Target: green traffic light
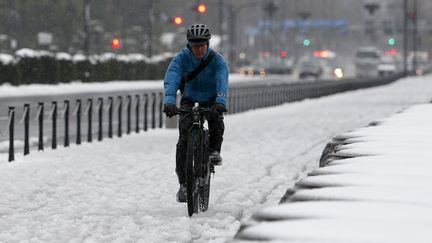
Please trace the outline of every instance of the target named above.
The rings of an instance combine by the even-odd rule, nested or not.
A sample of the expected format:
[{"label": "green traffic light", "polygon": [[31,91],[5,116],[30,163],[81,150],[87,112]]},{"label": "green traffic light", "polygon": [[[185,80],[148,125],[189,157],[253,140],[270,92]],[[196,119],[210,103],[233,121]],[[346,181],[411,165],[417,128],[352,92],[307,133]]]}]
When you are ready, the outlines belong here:
[{"label": "green traffic light", "polygon": [[387,42],[388,44],[389,45],[394,46],[396,43],[396,39],[394,38],[389,38]]},{"label": "green traffic light", "polygon": [[303,42],[304,47],[305,46],[309,46],[311,43],[310,39],[304,39]]}]

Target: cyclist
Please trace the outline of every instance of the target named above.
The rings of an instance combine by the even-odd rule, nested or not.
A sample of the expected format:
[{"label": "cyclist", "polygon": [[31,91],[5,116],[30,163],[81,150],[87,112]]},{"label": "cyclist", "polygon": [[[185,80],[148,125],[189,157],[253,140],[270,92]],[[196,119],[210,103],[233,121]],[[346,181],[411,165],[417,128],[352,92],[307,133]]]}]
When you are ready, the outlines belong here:
[{"label": "cyclist", "polygon": [[[195,101],[202,106],[209,107],[211,112],[208,117],[210,162],[214,165],[222,165],[222,159],[220,154],[224,131],[223,112],[227,112],[228,73],[228,69],[223,57],[219,54],[216,54],[209,46],[211,35],[209,28],[204,24],[193,24],[187,30],[186,37],[187,41],[187,46],[178,53],[171,62],[166,72],[164,80],[165,97],[164,100],[164,111],[169,118],[179,113],[176,104],[177,91],[181,90],[180,108],[194,107]],[[176,196],[178,202],[186,202],[186,176],[185,166],[188,130],[192,124],[192,119],[191,115],[181,114],[179,120],[179,137],[176,149],[176,173],[179,181],[180,187]],[[198,69],[197,67],[211,56],[208,63],[192,79],[185,81],[185,77]]]}]

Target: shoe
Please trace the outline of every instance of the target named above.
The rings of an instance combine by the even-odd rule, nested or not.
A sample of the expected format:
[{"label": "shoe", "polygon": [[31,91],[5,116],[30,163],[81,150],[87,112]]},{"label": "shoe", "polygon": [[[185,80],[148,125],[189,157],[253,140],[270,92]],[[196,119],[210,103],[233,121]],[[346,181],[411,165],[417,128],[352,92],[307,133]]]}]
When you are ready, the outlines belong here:
[{"label": "shoe", "polygon": [[176,201],[180,203],[185,203],[187,202],[186,191],[186,186],[185,184],[181,184],[176,196]]},{"label": "shoe", "polygon": [[218,151],[214,151],[210,153],[209,158],[211,164],[215,166],[218,166],[222,165],[222,159],[219,152]]}]

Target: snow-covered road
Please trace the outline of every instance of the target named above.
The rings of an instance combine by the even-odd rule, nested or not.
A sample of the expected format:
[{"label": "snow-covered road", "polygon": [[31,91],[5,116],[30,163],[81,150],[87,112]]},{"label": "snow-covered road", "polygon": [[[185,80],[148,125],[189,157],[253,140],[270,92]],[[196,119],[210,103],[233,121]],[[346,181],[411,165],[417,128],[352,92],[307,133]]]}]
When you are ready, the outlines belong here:
[{"label": "snow-covered road", "polygon": [[212,185],[209,210],[189,218],[185,204],[175,203],[175,194],[178,188],[177,181],[174,171],[174,158],[177,130],[158,130],[116,138],[99,143],[86,144],[31,154],[26,157],[17,156],[14,163],[0,162],[0,242],[205,242],[224,242],[232,238],[240,226],[240,221],[249,217],[259,208],[277,204],[287,188],[291,186],[308,172],[317,167],[319,158],[326,143],[333,136],[365,125],[374,120],[384,118],[413,104],[430,102],[432,98],[432,84],[430,76],[407,78],[386,86],[356,91],[264,109],[226,116],[226,132],[222,155],[225,164],[217,170]]}]

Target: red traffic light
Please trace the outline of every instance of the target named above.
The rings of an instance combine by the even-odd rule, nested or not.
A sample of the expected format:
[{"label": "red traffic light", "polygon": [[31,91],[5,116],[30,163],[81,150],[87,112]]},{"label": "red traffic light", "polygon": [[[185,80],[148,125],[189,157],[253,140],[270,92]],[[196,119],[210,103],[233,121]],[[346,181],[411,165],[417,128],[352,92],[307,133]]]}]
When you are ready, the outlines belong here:
[{"label": "red traffic light", "polygon": [[204,14],[207,10],[207,6],[203,3],[199,3],[201,4],[198,4],[196,10],[199,12],[197,13]]},{"label": "red traffic light", "polygon": [[395,49],[394,48],[390,50],[386,50],[385,52],[385,56],[395,56],[399,54],[399,52]]},{"label": "red traffic light", "polygon": [[112,45],[112,49],[119,49],[121,47],[121,43],[119,38],[113,38],[112,40],[111,47]]},{"label": "red traffic light", "polygon": [[173,23],[176,25],[181,25],[185,22],[184,21],[183,17],[179,16],[175,16],[173,19]]}]

